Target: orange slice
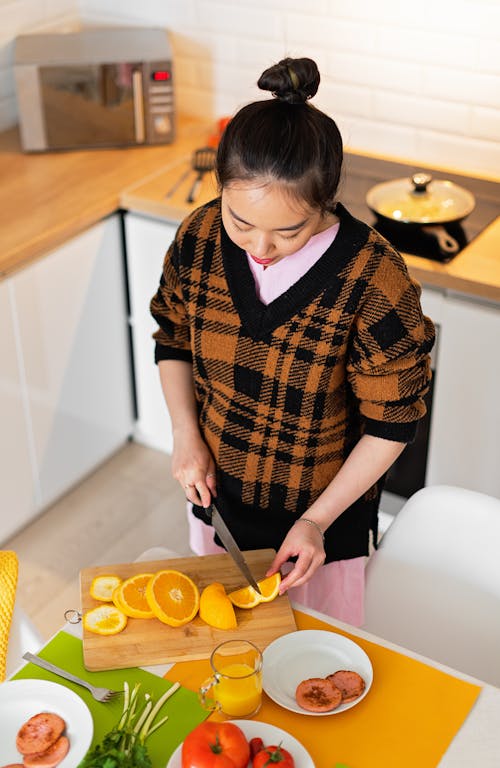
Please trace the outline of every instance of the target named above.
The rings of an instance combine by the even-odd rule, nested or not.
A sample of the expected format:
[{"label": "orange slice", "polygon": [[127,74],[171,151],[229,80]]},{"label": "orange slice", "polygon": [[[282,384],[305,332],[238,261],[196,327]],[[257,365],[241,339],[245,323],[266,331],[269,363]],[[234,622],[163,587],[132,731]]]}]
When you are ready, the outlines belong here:
[{"label": "orange slice", "polygon": [[119,576],[112,574],[104,574],[97,576],[92,580],[89,591],[92,598],[100,601],[111,602],[113,591],[121,584],[122,580]]},{"label": "orange slice", "polygon": [[231,602],[237,607],[246,609],[255,607],[262,602],[269,602],[275,599],[279,593],[279,586],[281,582],[281,574],[278,572],[267,578],[257,582],[261,592],[260,594],[250,585],[242,589],[231,592],[228,596]]},{"label": "orange slice", "polygon": [[124,610],[124,606],[121,600],[119,592],[120,592],[119,587],[119,585],[113,592],[112,597],[112,601],[116,608],[118,608],[120,611],[125,612]]},{"label": "orange slice", "polygon": [[218,582],[213,582],[203,589],[200,599],[200,603],[199,614],[201,619],[211,626],[224,630],[233,629],[237,627],[237,621],[232,602],[229,598],[223,585]]},{"label": "orange slice", "polygon": [[179,571],[173,570],[165,570],[155,573],[146,586],[146,595],[149,606],[155,616],[161,621],[170,626],[176,627],[184,625],[193,619],[198,612],[200,599],[199,591],[195,583],[186,575]]},{"label": "orange slice", "polygon": [[256,605],[260,604],[261,600],[260,596],[254,588],[250,585],[246,587],[229,593],[228,596],[233,605],[237,607],[246,609],[255,607]]},{"label": "orange slice", "polygon": [[269,602],[275,599],[279,593],[279,588],[281,581],[281,575],[279,571],[271,576],[257,582],[261,593],[260,598],[260,602]]},{"label": "orange slice", "polygon": [[127,626],[127,616],[113,605],[106,604],[97,607],[86,612],[83,617],[83,627],[89,631],[101,635],[112,635],[120,632]]},{"label": "orange slice", "polygon": [[153,576],[153,573],[140,573],[129,578],[122,582],[118,587],[116,591],[116,596],[113,601],[117,607],[121,610],[129,617],[146,619],[153,618],[154,614],[149,605],[146,594],[147,585]]}]

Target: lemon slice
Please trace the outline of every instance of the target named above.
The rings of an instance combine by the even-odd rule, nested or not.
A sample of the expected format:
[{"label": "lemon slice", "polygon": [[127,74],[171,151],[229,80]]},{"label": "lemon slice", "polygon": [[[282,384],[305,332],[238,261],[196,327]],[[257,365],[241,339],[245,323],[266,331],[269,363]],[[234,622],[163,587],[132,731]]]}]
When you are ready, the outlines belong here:
[{"label": "lemon slice", "polygon": [[89,631],[101,635],[112,635],[120,632],[127,626],[127,618],[125,614],[113,605],[102,605],[88,611],[83,615],[83,627]]},{"label": "lemon slice", "polygon": [[104,574],[97,576],[93,579],[89,590],[91,597],[97,600],[111,603],[113,591],[121,584],[122,580],[119,576],[112,574]]}]

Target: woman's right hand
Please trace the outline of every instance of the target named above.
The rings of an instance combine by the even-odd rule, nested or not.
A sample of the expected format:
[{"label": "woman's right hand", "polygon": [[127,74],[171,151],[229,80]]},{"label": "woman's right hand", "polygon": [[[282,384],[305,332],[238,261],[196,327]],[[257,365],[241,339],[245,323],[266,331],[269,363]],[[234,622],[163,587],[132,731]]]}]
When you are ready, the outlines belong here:
[{"label": "woman's right hand", "polygon": [[174,430],[174,445],[172,461],[172,475],[181,485],[188,500],[199,506],[206,507],[210,505],[212,496],[216,496],[216,467],[214,459],[198,428]]}]

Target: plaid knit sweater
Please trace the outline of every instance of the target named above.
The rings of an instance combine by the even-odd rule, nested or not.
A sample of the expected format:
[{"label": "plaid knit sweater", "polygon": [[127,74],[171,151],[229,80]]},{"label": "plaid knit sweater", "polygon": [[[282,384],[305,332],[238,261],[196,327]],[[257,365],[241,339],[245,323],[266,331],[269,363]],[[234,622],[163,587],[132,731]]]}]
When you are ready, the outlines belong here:
[{"label": "plaid knit sweater", "polygon": [[[221,221],[220,198],[196,210],[183,222],[166,256],[159,289],[150,306],[157,324],[155,360],[178,359],[192,362],[194,389],[199,411],[199,426],[217,464],[218,506],[241,549],[278,548],[294,520],[303,514],[330,482],[364,432],[401,443],[413,441],[419,419],[426,413],[423,399],[430,382],[429,352],[434,342],[434,327],[421,313],[419,286],[410,279],[403,258],[374,230],[352,217],[342,205],[336,206],[341,226],[333,243],[308,272],[267,307],[258,300],[245,253],[228,238]],[[325,535],[326,562],[368,554],[369,528],[375,531],[382,480],[332,523]]]}]

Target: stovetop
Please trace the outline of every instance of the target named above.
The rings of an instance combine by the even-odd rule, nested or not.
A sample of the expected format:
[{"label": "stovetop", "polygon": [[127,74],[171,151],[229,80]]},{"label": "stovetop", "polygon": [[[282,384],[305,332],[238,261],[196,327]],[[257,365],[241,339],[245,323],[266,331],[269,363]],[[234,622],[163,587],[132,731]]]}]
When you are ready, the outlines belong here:
[{"label": "stovetop", "polygon": [[370,188],[381,182],[404,177],[408,178],[418,171],[424,170],[436,179],[447,179],[467,189],[476,197],[476,207],[462,222],[445,225],[446,230],[458,241],[461,250],[495,219],[500,215],[500,183],[452,173],[436,169],[422,168],[416,165],[382,160],[349,153],[345,153],[345,163],[339,198],[351,213],[358,218],[373,226],[399,250],[407,253],[440,261],[449,261],[450,257],[444,257],[439,248],[436,239],[415,226],[392,226],[378,221],[375,215],[366,204],[366,195]]}]

